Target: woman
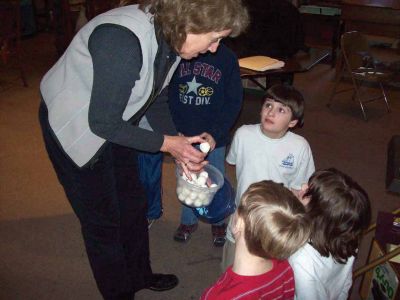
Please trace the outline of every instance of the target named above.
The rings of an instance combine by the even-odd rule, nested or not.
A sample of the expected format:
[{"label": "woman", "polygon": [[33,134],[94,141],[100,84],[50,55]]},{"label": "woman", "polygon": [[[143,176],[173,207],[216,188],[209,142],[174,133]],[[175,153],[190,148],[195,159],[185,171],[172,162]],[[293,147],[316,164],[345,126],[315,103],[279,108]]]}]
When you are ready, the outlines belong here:
[{"label": "woman", "polygon": [[[207,51],[215,52],[221,39],[229,35],[236,36],[248,25],[248,15],[240,0],[155,0],[147,5],[121,7],[97,16],[79,31],[63,55],[44,77],[40,87],[42,98],[39,114],[47,151],[60,181],[73,208],[80,221],[89,261],[99,289],[105,299],[132,299],[136,291],[147,288],[158,291],[171,289],[179,283],[175,275],[153,274],[150,266],[145,194],[139,182],[137,167],[137,150],[170,153],[187,172],[201,169],[204,164],[204,155],[191,146],[204,140],[200,136],[186,137],[177,135],[169,113],[165,88],[181,57],[189,59]],[[144,115],[153,131],[140,128],[137,123]]]}]

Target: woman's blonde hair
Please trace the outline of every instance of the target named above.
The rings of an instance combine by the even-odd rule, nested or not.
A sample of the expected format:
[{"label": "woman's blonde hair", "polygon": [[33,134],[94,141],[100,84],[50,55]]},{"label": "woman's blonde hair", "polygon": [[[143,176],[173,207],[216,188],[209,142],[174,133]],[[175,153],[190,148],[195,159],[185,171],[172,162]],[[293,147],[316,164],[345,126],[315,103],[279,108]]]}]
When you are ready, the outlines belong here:
[{"label": "woman's blonde hair", "polygon": [[303,245],[308,240],[310,233],[310,226],[308,220],[305,215],[305,209],[298,199],[286,188],[281,184],[276,183],[272,181],[261,181],[250,185],[242,197],[238,210],[239,217],[243,219],[245,225],[244,238],[248,249],[251,254],[266,258],[282,259],[286,259]]},{"label": "woman's blonde hair", "polygon": [[140,8],[145,11],[149,6],[149,11],[154,15],[154,19],[161,29],[165,39],[174,49],[180,50],[186,39],[187,33],[198,34],[213,32],[218,32],[229,29],[232,30],[230,36],[235,37],[245,30],[249,22],[249,18],[247,8],[243,5],[241,0],[149,0],[145,1],[135,1],[140,3]]}]

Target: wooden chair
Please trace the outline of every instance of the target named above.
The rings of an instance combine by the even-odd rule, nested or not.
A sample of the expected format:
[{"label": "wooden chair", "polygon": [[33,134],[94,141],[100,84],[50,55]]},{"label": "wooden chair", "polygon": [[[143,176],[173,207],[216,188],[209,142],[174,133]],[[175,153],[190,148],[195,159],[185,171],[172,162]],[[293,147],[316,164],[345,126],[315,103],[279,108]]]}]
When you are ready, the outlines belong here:
[{"label": "wooden chair", "polygon": [[[353,271],[353,283],[358,277],[362,277],[362,281],[360,286],[359,295],[361,299],[366,299],[368,295],[373,276],[372,271],[378,266],[384,264],[388,262],[393,258],[400,255],[400,247],[394,249],[390,251],[384,251],[384,246],[378,242],[375,237],[371,242],[371,246],[369,256],[366,264],[360,267]],[[364,235],[374,232],[376,229],[376,223],[373,223],[364,233]],[[391,213],[394,215],[398,215],[400,213],[400,209],[397,209]],[[377,299],[389,299],[387,298],[374,298]],[[392,299],[399,299],[397,297]]]},{"label": "wooden chair", "polygon": [[26,87],[28,86],[27,82],[23,63],[22,59],[21,38],[21,27],[20,4],[20,0],[0,0],[0,54],[2,63],[6,64],[10,62],[10,58],[14,53],[17,60],[17,64],[19,69],[20,76],[24,86]]},{"label": "wooden chair", "polygon": [[119,0],[86,0],[86,13],[87,17],[89,20],[102,13],[112,9],[118,6],[120,2]]},{"label": "wooden chair", "polygon": [[72,40],[75,34],[75,29],[77,20],[80,12],[82,8],[84,8],[86,4],[86,0],[61,0],[54,3],[51,9],[53,14],[53,24],[55,35],[55,43],[58,55],[61,56]]},{"label": "wooden chair", "polygon": [[[392,72],[385,69],[380,66],[376,66],[373,58],[370,53],[367,39],[364,35],[356,31],[345,32],[341,37],[341,49],[342,59],[335,85],[328,102],[328,108],[331,104],[335,95],[352,90],[353,92],[352,99],[358,101],[365,121],[367,121],[367,116],[365,110],[364,104],[379,99],[383,99],[385,103],[388,113],[390,110],[387,97],[384,87],[384,84],[392,78],[393,74]],[[365,98],[365,94],[360,93],[363,83],[370,83],[379,84],[381,95],[373,97]],[[351,79],[352,84],[352,88],[337,91],[339,84],[346,76]]]}]

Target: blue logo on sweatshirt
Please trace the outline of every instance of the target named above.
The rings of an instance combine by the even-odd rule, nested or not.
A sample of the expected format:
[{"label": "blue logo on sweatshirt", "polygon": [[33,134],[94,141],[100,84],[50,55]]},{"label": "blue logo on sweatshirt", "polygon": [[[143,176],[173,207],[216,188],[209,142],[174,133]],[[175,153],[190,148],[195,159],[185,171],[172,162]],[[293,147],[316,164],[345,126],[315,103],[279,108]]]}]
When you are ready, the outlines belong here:
[{"label": "blue logo on sweatshirt", "polygon": [[291,152],[285,159],[283,159],[280,166],[286,168],[293,168],[294,164],[294,156]]}]

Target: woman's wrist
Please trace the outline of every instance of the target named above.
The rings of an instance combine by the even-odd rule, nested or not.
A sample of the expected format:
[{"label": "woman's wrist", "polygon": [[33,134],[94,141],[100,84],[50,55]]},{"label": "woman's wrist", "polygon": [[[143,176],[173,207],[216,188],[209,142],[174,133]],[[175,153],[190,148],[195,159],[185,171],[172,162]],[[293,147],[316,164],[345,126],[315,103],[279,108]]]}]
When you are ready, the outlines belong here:
[{"label": "woman's wrist", "polygon": [[164,135],[163,143],[162,144],[160,150],[162,152],[170,152],[168,151],[170,142],[170,137],[166,135]]}]

